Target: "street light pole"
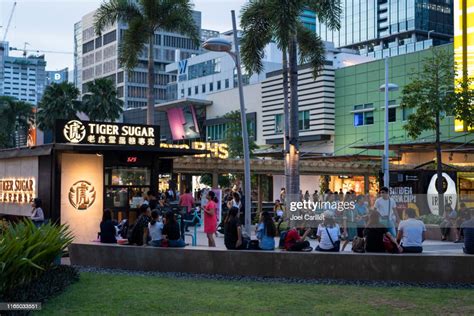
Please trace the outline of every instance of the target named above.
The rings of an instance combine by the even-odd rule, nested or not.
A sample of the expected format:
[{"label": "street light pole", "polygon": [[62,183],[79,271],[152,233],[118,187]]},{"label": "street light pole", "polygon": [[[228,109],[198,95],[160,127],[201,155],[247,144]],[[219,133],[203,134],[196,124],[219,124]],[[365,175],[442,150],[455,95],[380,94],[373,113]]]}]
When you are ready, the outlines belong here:
[{"label": "street light pole", "polygon": [[248,135],[246,112],[244,100],[242,73],[241,68],[239,47],[237,29],[236,24],[235,11],[231,10],[233,31],[234,40],[235,54],[234,58],[237,70],[238,83],[240,103],[241,121],[243,144],[244,166],[244,198],[245,204],[244,217],[245,230],[249,238],[251,235],[251,189],[250,166],[249,140]]}]

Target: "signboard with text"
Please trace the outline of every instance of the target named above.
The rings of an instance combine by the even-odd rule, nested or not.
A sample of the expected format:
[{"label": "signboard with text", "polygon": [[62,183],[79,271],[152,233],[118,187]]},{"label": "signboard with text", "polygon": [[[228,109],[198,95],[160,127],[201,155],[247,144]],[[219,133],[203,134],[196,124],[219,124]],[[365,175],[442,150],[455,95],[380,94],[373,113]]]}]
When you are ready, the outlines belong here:
[{"label": "signboard with text", "polygon": [[56,143],[80,144],[97,145],[116,145],[139,146],[149,147],[150,146],[158,146],[160,137],[159,132],[159,126],[154,126],[131,124],[127,124],[107,122],[94,122],[75,120],[58,120],[56,123]]}]

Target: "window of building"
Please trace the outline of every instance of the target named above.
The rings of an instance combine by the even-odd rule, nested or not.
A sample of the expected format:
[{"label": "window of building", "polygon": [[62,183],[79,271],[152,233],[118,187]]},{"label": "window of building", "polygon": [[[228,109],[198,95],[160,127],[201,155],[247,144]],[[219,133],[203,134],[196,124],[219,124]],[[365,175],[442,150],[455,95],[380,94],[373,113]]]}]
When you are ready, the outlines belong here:
[{"label": "window of building", "polygon": [[190,96],[191,96],[191,87],[188,87],[187,91],[187,95]]},{"label": "window of building", "polygon": [[374,108],[372,103],[368,103],[370,104],[356,105],[354,107],[354,126],[357,126],[370,125],[374,123],[374,119],[373,112]]},{"label": "window of building", "polygon": [[206,127],[207,140],[215,141],[222,140],[226,137],[226,130],[227,128],[225,123],[220,124],[210,125]]},{"label": "window of building", "polygon": [[389,108],[388,121],[391,122],[395,122],[396,120],[396,108]]},{"label": "window of building", "polygon": [[213,90],[213,82],[209,83],[209,91],[212,92]]},{"label": "window of building", "polygon": [[221,80],[217,81],[217,90],[220,90],[221,88],[221,81],[219,81]]},{"label": "window of building", "polygon": [[185,96],[185,92],[184,88],[182,89],[181,90],[181,97],[184,97]]},{"label": "window of building", "polygon": [[225,88],[229,88],[229,79],[225,79]]},{"label": "window of building", "polygon": [[94,50],[94,40],[88,42],[84,44],[83,43],[82,52],[83,54],[87,53],[93,50]]},{"label": "window of building", "polygon": [[196,96],[199,92],[198,91],[198,86],[195,86],[194,89],[194,93]]},{"label": "window of building", "polygon": [[104,34],[103,39],[103,45],[106,45],[115,41],[116,39],[116,30],[114,30],[106,34]]},{"label": "window of building", "polygon": [[204,84],[202,84],[202,93],[205,93],[206,91],[206,85]]},{"label": "window of building", "polygon": [[402,119],[403,121],[407,121],[409,117],[413,112],[413,109],[409,108],[402,108]]},{"label": "window of building", "polygon": [[283,114],[276,114],[275,117],[275,133],[283,133],[284,129],[284,118]]},{"label": "window of building", "polygon": [[309,130],[310,128],[310,114],[309,110],[305,110],[307,111],[301,111],[298,113],[299,117],[299,130]]}]

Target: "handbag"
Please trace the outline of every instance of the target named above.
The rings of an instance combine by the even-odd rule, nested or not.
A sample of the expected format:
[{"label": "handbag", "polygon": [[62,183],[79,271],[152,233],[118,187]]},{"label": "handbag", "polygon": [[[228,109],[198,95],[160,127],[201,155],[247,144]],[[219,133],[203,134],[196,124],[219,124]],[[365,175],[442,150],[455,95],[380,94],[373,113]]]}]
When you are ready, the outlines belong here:
[{"label": "handbag", "polygon": [[338,250],[339,252],[340,246],[340,240],[336,240],[338,241],[334,242],[329,232],[327,227],[325,227],[326,231],[331,242],[333,246],[333,248]]},{"label": "handbag", "polygon": [[357,237],[355,237],[352,242],[352,251],[358,253],[364,253],[365,251],[365,238]]},{"label": "handbag", "polygon": [[397,245],[395,244],[384,234],[383,237],[383,244],[386,251],[386,252],[391,253],[399,253],[399,250]]}]

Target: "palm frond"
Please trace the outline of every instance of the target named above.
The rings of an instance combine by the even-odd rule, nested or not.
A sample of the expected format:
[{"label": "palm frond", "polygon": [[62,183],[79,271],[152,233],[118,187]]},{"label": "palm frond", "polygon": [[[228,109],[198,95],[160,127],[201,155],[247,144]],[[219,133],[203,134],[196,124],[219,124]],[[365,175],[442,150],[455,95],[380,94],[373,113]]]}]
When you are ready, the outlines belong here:
[{"label": "palm frond", "polygon": [[298,26],[297,37],[297,43],[298,41],[300,63],[311,63],[313,77],[316,78],[323,69],[325,62],[325,48],[324,43],[318,35],[314,32],[306,28],[300,23]]},{"label": "palm frond", "polygon": [[191,38],[196,46],[199,46],[200,41],[198,29],[194,20],[192,12],[193,10],[193,4],[188,0],[163,0],[161,1],[154,1],[154,7],[152,12],[157,15],[159,23],[157,25],[164,30],[170,32],[174,32],[186,35]]},{"label": "palm frond", "polygon": [[264,50],[266,45],[272,41],[272,28],[267,13],[268,8],[266,7],[267,1],[253,0],[244,6],[241,12],[241,26],[242,30],[241,47],[241,56],[243,64],[250,74],[254,72],[261,73],[263,70],[263,65],[262,61],[265,52]]},{"label": "palm frond", "polygon": [[281,50],[285,49],[289,47],[289,43],[290,37],[296,33],[298,24],[300,20],[300,15],[304,9],[303,0],[273,0],[269,1],[264,1],[264,5],[268,13],[271,26],[272,24],[273,39]]},{"label": "palm frond", "polygon": [[138,17],[129,21],[129,27],[124,32],[124,36],[123,40],[120,45],[119,50],[119,63],[128,70],[132,69],[136,66],[138,62],[138,58],[140,54],[144,49],[149,39],[150,33],[144,20]]},{"label": "palm frond", "polygon": [[314,11],[317,15],[319,20],[327,25],[331,29],[336,30],[340,29],[340,20],[342,12],[341,3],[340,5],[340,0],[306,0],[305,5],[308,9]]},{"label": "palm frond", "polygon": [[107,1],[104,1],[99,8],[94,16],[94,27],[96,34],[101,35],[101,33],[107,26],[112,25],[118,21],[122,20],[126,22],[135,18],[142,15],[140,8],[135,1],[123,0],[111,0]]}]

